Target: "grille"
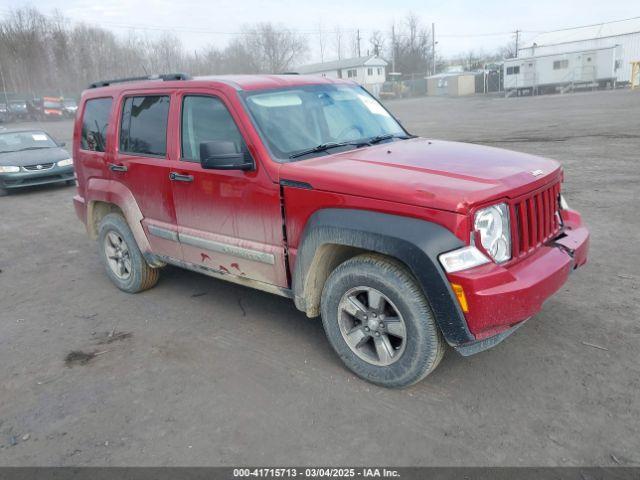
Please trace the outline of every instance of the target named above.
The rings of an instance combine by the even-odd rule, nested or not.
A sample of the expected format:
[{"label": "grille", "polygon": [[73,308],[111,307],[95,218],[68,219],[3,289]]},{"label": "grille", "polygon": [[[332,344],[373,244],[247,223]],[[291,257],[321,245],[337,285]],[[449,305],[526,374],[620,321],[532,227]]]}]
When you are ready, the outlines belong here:
[{"label": "grille", "polygon": [[560,183],[557,183],[545,189],[537,191],[524,197],[520,198],[511,204],[511,218],[516,219],[512,224],[512,254],[514,258],[526,255],[537,247],[553,237],[558,233],[561,227],[561,220],[559,214],[559,205]]},{"label": "grille", "polygon": [[40,171],[47,170],[53,167],[54,163],[43,163],[43,164],[24,166],[23,167],[24,169],[28,171]]}]

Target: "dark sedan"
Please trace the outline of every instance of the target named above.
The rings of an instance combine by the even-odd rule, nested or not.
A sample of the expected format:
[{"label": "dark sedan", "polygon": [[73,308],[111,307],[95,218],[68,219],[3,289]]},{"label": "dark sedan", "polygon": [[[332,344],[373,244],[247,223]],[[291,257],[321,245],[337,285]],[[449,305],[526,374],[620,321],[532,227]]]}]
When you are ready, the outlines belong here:
[{"label": "dark sedan", "polygon": [[56,142],[46,132],[39,130],[28,130],[0,130],[0,196],[6,195],[9,190],[29,186],[65,182],[70,185],[75,183],[74,176],[73,161],[69,153],[63,148],[64,144]]}]

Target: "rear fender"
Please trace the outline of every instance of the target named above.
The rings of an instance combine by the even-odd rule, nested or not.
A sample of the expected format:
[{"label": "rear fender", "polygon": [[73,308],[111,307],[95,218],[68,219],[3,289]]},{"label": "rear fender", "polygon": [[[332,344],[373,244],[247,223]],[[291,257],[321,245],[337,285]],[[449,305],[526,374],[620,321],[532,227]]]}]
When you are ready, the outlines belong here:
[{"label": "rear fender", "polygon": [[93,178],[88,181],[86,189],[87,215],[87,230],[90,237],[97,238],[98,228],[98,223],[102,216],[98,211],[102,204],[108,204],[116,206],[123,214],[143,255],[149,260],[152,255],[150,244],[142,226],[143,215],[131,191],[121,183],[112,180]]}]

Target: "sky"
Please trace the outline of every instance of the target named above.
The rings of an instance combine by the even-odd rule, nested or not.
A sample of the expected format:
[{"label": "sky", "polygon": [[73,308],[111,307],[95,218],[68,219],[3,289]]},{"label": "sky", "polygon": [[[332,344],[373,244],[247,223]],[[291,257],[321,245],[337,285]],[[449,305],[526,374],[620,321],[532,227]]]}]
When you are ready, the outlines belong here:
[{"label": "sky", "polygon": [[19,0],[0,0],[0,16],[6,15],[10,10],[24,6],[36,7],[45,14],[51,14],[56,8],[71,22],[83,22],[101,26],[125,36],[130,30],[154,38],[166,31],[172,32],[179,37],[187,50],[197,50],[208,45],[223,46],[239,32],[244,25],[260,22],[271,22],[294,30],[308,37],[310,49],[307,62],[320,61],[320,30],[330,57],[335,50],[335,31],[338,26],[347,42],[356,30],[360,29],[362,55],[369,47],[368,39],[374,30],[389,32],[394,21],[399,24],[409,12],[414,13],[427,25],[435,24],[436,52],[443,57],[450,57],[472,51],[491,52],[513,39],[515,29],[521,30],[520,39],[524,44],[530,43],[538,32],[591,24],[640,16],[640,5],[632,0],[586,0],[574,1],[540,0],[523,2],[498,0],[469,1],[441,0],[398,0],[394,1],[372,0],[275,0],[271,1],[249,0],[220,1],[214,0],[40,0],[36,2]]}]

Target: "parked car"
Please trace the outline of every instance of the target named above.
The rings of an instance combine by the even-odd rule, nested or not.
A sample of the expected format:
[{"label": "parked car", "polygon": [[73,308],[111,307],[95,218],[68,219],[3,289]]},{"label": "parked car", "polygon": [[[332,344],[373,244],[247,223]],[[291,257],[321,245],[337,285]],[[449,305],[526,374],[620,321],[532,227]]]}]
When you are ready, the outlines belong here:
[{"label": "parked car", "polygon": [[64,113],[62,99],[61,97],[42,97],[29,102],[28,107],[29,115],[33,120],[40,121],[61,119],[64,118]]},{"label": "parked car", "polygon": [[63,99],[62,103],[63,107],[63,113],[65,117],[70,118],[74,118],[76,114],[78,108],[77,103],[74,99]]},{"label": "parked car", "polygon": [[10,121],[10,117],[8,109],[6,103],[0,103],[0,122],[3,123],[8,122]]},{"label": "parked car", "polygon": [[120,289],[134,294],[155,286],[162,267],[170,264],[293,299],[297,308],[312,318],[320,315],[330,344],[346,365],[359,376],[386,387],[402,387],[420,380],[438,366],[447,345],[468,356],[496,345],[541,309],[544,302],[563,285],[572,271],[586,262],[589,235],[578,213],[568,207],[561,194],[562,167],[554,160],[483,146],[419,138],[408,133],[385,107],[358,85],[346,80],[290,75],[191,78],[180,74],[156,77],[152,80],[98,82],[83,93],[75,126],[73,150],[78,181],[74,205],[91,238],[96,238],[108,278]]},{"label": "parked car", "polygon": [[11,121],[26,120],[28,117],[28,110],[26,101],[18,100],[14,100],[9,102],[9,113]]},{"label": "parked car", "polygon": [[64,148],[64,144],[56,141],[44,131],[29,129],[1,129],[0,134],[0,196],[4,196],[11,190],[29,186],[65,182],[69,184],[75,184],[72,158]]}]

